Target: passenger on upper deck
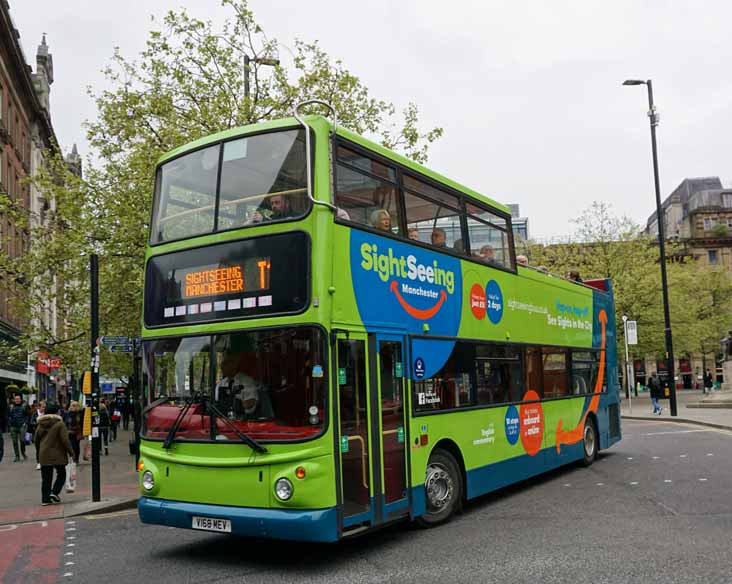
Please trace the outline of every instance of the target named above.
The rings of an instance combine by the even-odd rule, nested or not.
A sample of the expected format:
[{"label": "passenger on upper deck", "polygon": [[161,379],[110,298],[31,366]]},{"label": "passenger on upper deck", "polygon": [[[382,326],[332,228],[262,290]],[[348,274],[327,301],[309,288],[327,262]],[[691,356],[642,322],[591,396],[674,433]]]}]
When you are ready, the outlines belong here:
[{"label": "passenger on upper deck", "polygon": [[480,259],[485,263],[491,264],[495,264],[496,262],[495,254],[494,249],[491,245],[487,244],[481,247],[479,253]]},{"label": "passenger on upper deck", "polygon": [[292,211],[289,198],[282,195],[277,194],[269,197],[252,215],[250,222],[255,223],[278,220],[297,216]]},{"label": "passenger on upper deck", "polygon": [[408,239],[416,241],[420,241],[419,231],[417,227],[412,227],[408,229]]},{"label": "passenger on upper deck", "polygon": [[447,247],[446,240],[446,233],[444,229],[440,228],[434,228],[431,237],[431,241],[433,246],[443,248]]},{"label": "passenger on upper deck", "polygon": [[371,213],[370,218],[370,222],[371,226],[377,229],[385,231],[391,232],[391,219],[390,215],[388,211],[384,209],[376,209]]},{"label": "passenger on upper deck", "polygon": [[517,257],[516,255],[516,260],[517,264],[524,266],[528,266],[528,258],[524,255],[518,255]]},{"label": "passenger on upper deck", "polygon": [[578,271],[574,270],[572,270],[568,272],[566,277],[570,280],[577,283],[581,283],[583,282]]}]

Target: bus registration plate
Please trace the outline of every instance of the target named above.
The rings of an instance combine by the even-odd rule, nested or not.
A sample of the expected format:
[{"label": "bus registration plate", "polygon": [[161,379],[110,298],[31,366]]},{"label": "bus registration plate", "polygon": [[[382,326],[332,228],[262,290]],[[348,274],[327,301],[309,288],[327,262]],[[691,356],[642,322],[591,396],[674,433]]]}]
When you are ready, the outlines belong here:
[{"label": "bus registration plate", "polygon": [[231,533],[231,521],[227,519],[212,518],[206,517],[192,516],[192,528],[194,529],[211,531]]}]

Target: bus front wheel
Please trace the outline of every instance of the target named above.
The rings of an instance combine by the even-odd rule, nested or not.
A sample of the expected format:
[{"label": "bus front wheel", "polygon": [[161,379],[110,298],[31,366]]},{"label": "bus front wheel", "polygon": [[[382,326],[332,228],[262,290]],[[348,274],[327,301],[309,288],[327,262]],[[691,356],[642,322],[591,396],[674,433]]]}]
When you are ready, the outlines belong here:
[{"label": "bus front wheel", "polygon": [[585,422],[583,433],[583,455],[584,453],[583,462],[584,466],[590,466],[597,456],[598,450],[598,437],[596,427],[594,422],[589,416]]},{"label": "bus front wheel", "polygon": [[426,513],[417,519],[418,523],[426,528],[446,522],[459,508],[462,499],[463,485],[462,475],[459,467],[453,456],[447,451],[438,449],[431,454],[426,470],[425,483]]}]

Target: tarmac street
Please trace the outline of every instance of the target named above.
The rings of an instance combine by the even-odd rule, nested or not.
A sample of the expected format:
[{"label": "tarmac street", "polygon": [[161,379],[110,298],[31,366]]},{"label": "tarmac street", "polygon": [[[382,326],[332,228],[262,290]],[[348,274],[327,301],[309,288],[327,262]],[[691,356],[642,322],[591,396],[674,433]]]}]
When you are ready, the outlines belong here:
[{"label": "tarmac street", "polygon": [[[732,431],[657,420],[623,420],[624,440],[606,452],[589,468],[570,466],[473,501],[449,524],[425,531],[405,523],[329,546],[257,540],[140,524],[134,509],[65,519],[62,547],[55,548],[58,561],[57,581],[87,583],[140,581],[171,582],[333,582],[460,582],[563,583],[580,581],[598,583],[641,582],[645,583],[730,582],[729,546],[732,539],[732,462],[728,454],[732,445]],[[47,574],[16,563],[3,574]],[[12,545],[18,535],[0,531],[0,546]],[[57,536],[49,546],[59,546]]]}]

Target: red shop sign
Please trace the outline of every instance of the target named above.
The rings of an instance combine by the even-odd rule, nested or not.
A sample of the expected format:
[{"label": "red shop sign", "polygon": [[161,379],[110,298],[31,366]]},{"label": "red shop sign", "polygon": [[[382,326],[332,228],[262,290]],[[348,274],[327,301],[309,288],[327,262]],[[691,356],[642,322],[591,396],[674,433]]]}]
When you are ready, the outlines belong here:
[{"label": "red shop sign", "polygon": [[49,374],[49,363],[50,359],[48,354],[44,352],[38,352],[37,356],[36,365],[36,372],[43,374]]}]

